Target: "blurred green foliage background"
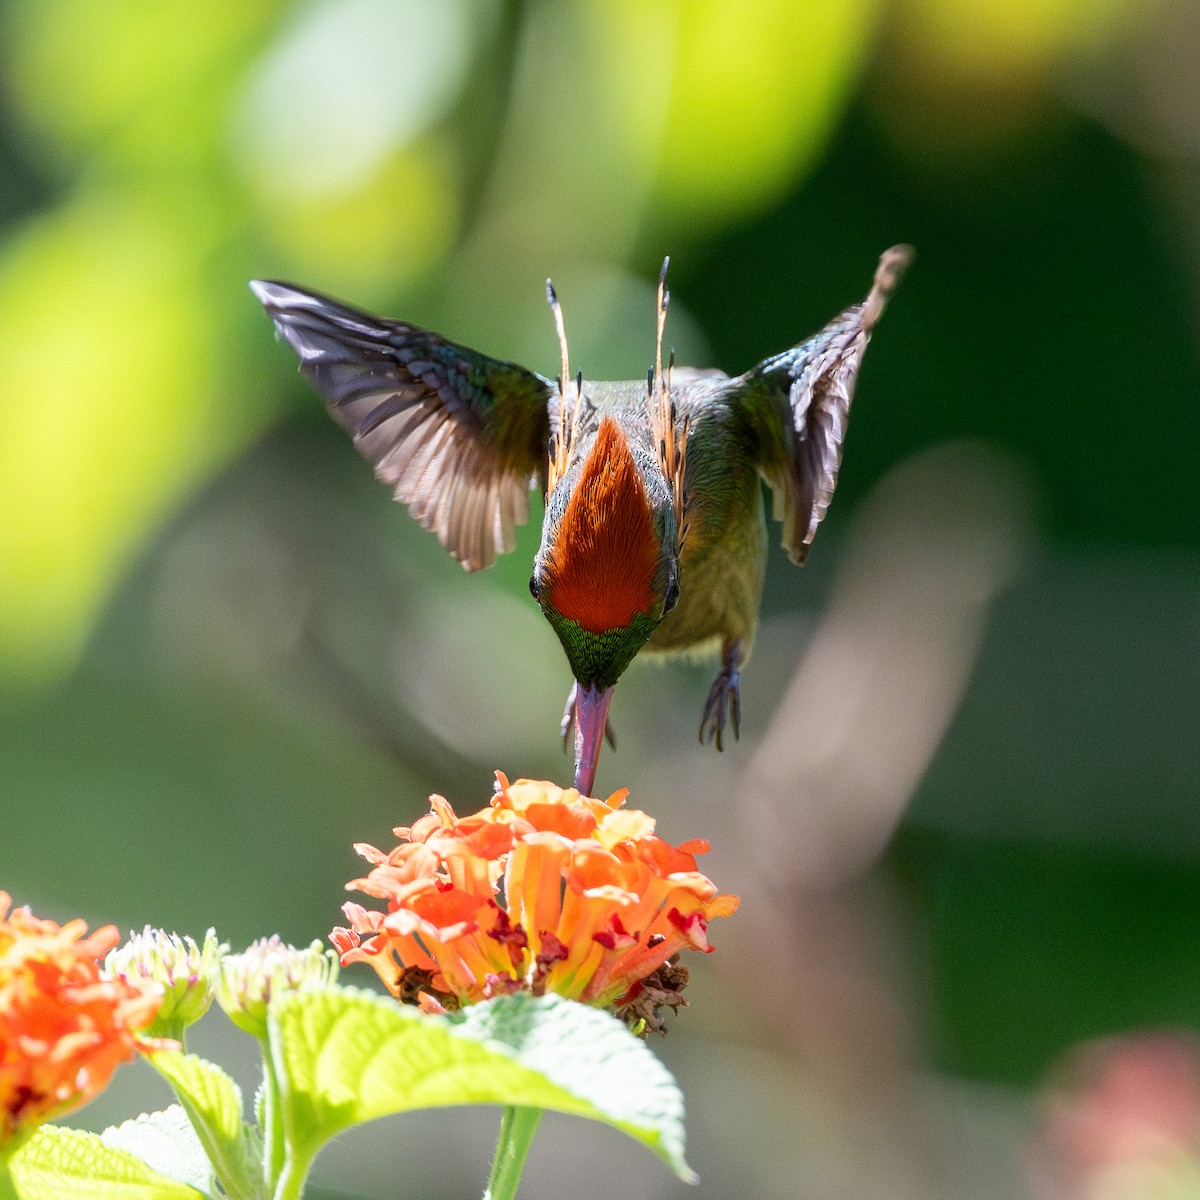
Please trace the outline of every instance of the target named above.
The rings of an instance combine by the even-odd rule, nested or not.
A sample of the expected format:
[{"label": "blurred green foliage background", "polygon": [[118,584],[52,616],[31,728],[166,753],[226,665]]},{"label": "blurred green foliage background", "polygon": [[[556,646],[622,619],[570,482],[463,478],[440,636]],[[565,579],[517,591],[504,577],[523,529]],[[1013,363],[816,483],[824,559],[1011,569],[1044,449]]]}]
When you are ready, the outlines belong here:
[{"label": "blurred green foliage background", "polygon": [[[653,356],[653,285],[663,254],[672,255],[670,337],[682,362],[738,370],[799,340],[865,292],[879,251],[904,240],[919,253],[865,360],[837,501],[803,574],[773,550],[759,648],[745,676],[743,741],[720,759],[694,742],[709,666],[642,667],[621,682],[613,712],[621,749],[601,758],[599,788],[628,785],[668,838],[712,837],[711,875],[747,905],[721,929],[664,1053],[687,1087],[704,1195],[1023,1195],[1027,1097],[1072,1043],[1142,1027],[1200,1025],[1200,502],[1200,74],[1200,12],[1165,0],[309,0],[4,0],[0,23],[0,884],[40,913],[200,933],[211,923],[236,946],[270,931],[304,943],[335,925],[355,841],[382,843],[438,790],[464,808],[486,801],[492,770],[566,779],[555,733],[570,675],[525,589],[538,520],[494,571],[468,577],[387,497],[302,383],[245,286],[252,275],[292,279],[553,375],[559,362],[542,283],[551,274],[565,306],[573,360],[592,378],[639,378]],[[472,1149],[448,1176],[413,1151],[401,1183],[355,1142],[324,1178],[349,1195],[458,1195],[483,1176],[491,1119],[451,1125]],[[623,1147],[565,1121],[531,1168],[529,1195],[560,1195],[562,1174]],[[675,1193],[650,1158],[627,1155],[607,1182],[628,1197]]]}]

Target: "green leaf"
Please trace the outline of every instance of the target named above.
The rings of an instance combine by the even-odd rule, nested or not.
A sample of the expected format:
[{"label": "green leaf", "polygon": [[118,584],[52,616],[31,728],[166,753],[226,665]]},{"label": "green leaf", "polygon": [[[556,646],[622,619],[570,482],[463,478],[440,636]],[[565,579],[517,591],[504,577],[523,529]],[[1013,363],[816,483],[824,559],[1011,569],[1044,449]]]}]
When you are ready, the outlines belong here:
[{"label": "green leaf", "polygon": [[192,1187],[161,1175],[135,1155],[107,1144],[95,1133],[47,1125],[37,1130],[30,1139],[12,1158],[10,1168],[20,1200],[203,1200],[202,1194]]},{"label": "green leaf", "polygon": [[105,1129],[100,1136],[105,1145],[131,1153],[164,1176],[188,1185],[206,1194],[213,1191],[214,1175],[212,1165],[185,1112],[179,1105],[173,1105],[163,1111],[142,1114],[119,1125]]},{"label": "green leaf", "polygon": [[684,1098],[669,1071],[643,1041],[633,1035],[621,1021],[604,1011],[551,994],[540,998],[518,994],[468,1008],[458,1017],[460,1030],[481,1040],[500,1044],[520,1062],[587,1103],[595,1112],[582,1114],[604,1120],[650,1146],[686,1180],[695,1180],[684,1160]]},{"label": "green leaf", "polygon": [[282,1088],[285,1132],[291,1159],[307,1164],[326,1140],[352,1125],[392,1113],[449,1105],[490,1104],[546,1109],[603,1121],[639,1140],[665,1160],[682,1179],[694,1178],[683,1157],[683,1103],[674,1080],[646,1046],[608,1014],[558,997],[509,996],[475,1007],[455,1021],[428,1016],[371,993],[345,988],[283,995],[271,1005],[269,1037]]},{"label": "green leaf", "polygon": [[159,1051],[148,1056],[151,1063],[171,1084],[221,1185],[233,1200],[252,1200],[261,1194],[261,1165],[257,1138],[244,1121],[241,1093],[235,1082],[219,1067],[198,1056],[177,1051]]}]

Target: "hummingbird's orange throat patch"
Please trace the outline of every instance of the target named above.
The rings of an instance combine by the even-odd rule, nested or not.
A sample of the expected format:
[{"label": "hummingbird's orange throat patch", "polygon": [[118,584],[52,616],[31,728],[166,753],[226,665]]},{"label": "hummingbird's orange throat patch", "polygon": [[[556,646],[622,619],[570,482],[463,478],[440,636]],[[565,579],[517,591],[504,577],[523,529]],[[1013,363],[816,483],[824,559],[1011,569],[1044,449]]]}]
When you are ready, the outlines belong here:
[{"label": "hummingbird's orange throat patch", "polygon": [[549,602],[558,613],[594,634],[627,626],[638,613],[649,615],[656,604],[655,581],[661,552],[645,487],[625,436],[613,417],[602,418],[597,437],[570,499],[545,562],[549,585]]}]

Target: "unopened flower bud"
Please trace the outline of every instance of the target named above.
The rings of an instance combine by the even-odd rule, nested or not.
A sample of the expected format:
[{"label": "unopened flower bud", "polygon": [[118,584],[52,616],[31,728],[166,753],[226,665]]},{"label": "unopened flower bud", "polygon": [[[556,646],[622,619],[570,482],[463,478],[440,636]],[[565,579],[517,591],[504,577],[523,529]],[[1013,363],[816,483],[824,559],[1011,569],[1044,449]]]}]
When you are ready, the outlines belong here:
[{"label": "unopened flower bud", "polygon": [[163,988],[163,997],[157,1015],[147,1031],[152,1036],[179,1038],[185,1028],[201,1018],[211,1005],[222,954],[229,948],[218,942],[215,930],[209,929],[201,947],[193,938],[159,930],[147,925],[141,934],[131,934],[126,943],[109,953],[104,962],[104,972],[107,977],[134,983],[149,981],[157,983]]},{"label": "unopened flower bud", "polygon": [[238,1027],[260,1039],[266,1036],[268,1006],[271,998],[284,992],[329,987],[336,979],[339,967],[336,953],[322,949],[321,941],[314,941],[308,948],[298,949],[286,944],[277,935],[254,942],[243,954],[226,956],[222,961],[216,996],[218,1003]]}]

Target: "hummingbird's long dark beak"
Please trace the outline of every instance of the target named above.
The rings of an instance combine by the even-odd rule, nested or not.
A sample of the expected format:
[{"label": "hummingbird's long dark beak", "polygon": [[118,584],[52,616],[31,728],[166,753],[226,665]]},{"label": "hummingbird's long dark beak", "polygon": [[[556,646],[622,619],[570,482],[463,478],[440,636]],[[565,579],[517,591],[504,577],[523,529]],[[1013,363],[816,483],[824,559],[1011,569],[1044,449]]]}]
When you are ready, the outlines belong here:
[{"label": "hummingbird's long dark beak", "polygon": [[608,712],[613,690],[612,686],[601,691],[592,686],[577,684],[575,694],[575,773],[574,786],[583,795],[591,795],[601,747],[604,740]]}]

